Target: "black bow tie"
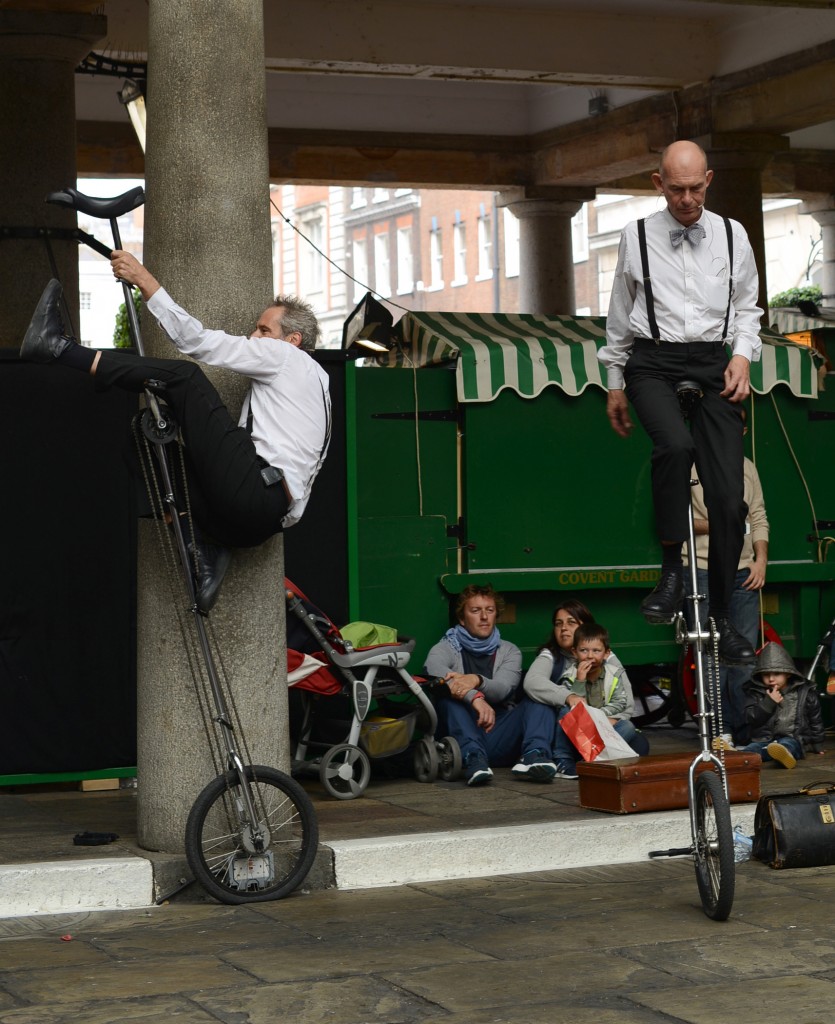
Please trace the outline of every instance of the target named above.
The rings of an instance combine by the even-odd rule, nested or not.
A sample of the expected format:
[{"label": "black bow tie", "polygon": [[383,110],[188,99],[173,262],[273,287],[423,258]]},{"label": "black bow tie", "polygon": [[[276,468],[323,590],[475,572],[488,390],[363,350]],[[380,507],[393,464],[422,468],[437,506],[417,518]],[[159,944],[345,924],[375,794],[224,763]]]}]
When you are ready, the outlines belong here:
[{"label": "black bow tie", "polygon": [[689,226],[676,229],[670,231],[670,238],[673,248],[679,247],[685,238],[692,245],[698,245],[701,240],[706,236],[705,228],[699,223],[695,223]]}]

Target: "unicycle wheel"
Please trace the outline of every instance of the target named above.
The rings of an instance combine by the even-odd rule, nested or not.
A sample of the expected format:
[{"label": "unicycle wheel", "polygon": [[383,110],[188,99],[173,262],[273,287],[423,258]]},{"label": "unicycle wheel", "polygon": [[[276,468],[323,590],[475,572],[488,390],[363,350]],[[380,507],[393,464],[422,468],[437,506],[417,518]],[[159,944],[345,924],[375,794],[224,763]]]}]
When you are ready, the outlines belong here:
[{"label": "unicycle wheel", "polygon": [[730,914],[734,898],[735,878],[734,844],[729,803],[720,777],[716,771],[705,769],[695,779],[695,808],[696,834],[694,838],[694,860],[698,890],[705,914],[713,920],[725,921]]},{"label": "unicycle wheel", "polygon": [[318,847],[318,826],[311,801],[300,785],[287,775],[271,767],[247,765],[245,774],[257,820],[249,822],[241,781],[236,771],[230,771],[214,779],[198,796],[188,817],[185,835],[186,856],[194,876],[209,894],[225,904],[237,904],[275,900],[287,895],[299,886],[311,869]]}]

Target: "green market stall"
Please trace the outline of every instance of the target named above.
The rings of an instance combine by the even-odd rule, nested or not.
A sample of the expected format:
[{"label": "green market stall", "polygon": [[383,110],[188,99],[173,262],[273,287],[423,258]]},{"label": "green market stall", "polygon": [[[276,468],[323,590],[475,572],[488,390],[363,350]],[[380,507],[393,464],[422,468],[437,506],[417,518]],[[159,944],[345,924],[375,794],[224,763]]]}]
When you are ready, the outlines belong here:
[{"label": "green market stall", "polygon": [[[638,612],[638,602],[658,577],[658,551],[652,523],[648,440],[639,427],[624,441],[609,428],[597,351],[604,342],[604,319],[507,315],[416,313],[405,315],[398,326],[401,342],[393,353],[370,367],[347,359],[338,378],[344,399],[344,439],[331,458],[344,456],[345,560],[329,560],[330,579],[346,574],[347,618],[386,622],[417,638],[414,666],[448,626],[450,601],[469,583],[489,582],[508,599],[501,634],[521,647],[528,663],[548,634],[551,613],[562,593],[577,593],[609,629],[618,655],[632,667],[677,660],[671,628],[647,625]],[[835,611],[835,556],[830,551],[835,522],[835,380],[825,391],[822,360],[814,350],[764,330],[763,359],[752,367],[754,396],[749,422],[749,452],[760,472],[771,526],[770,565],[763,598],[766,617],[795,656],[810,657]],[[332,519],[336,494],[326,498]]]}]

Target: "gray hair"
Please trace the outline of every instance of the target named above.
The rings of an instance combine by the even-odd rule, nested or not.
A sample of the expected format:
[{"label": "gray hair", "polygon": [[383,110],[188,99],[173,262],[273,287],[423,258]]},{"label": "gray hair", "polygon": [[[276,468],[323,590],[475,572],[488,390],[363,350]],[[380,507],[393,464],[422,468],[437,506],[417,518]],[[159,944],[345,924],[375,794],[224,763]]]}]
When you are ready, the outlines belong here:
[{"label": "gray hair", "polygon": [[321,330],[312,305],[296,296],[277,295],[272,305],[283,309],[280,318],[282,330],[285,335],[296,331],[301,334],[302,339],[300,347],[306,351],[312,351],[316,346],[321,336]]}]

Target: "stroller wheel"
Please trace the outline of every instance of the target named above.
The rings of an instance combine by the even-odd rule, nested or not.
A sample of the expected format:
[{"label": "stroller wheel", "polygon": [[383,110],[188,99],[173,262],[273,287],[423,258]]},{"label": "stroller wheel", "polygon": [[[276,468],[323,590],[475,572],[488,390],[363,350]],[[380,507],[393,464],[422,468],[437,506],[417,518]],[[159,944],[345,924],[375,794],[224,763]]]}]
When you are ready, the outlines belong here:
[{"label": "stroller wheel", "polygon": [[445,781],[454,781],[460,776],[462,768],[462,758],[459,744],[452,736],[446,736],[439,741],[438,745],[440,756],[440,764],[439,775]]},{"label": "stroller wheel", "polygon": [[433,738],[423,737],[415,747],[413,760],[415,775],[419,782],[434,782],[438,776],[440,762],[438,753]]},{"label": "stroller wheel", "polygon": [[321,759],[319,771],[320,779],[327,792],[336,799],[347,800],[354,799],[362,795],[369,783],[371,770],[370,761],[366,754],[357,746],[350,744],[339,744],[329,749]]}]

